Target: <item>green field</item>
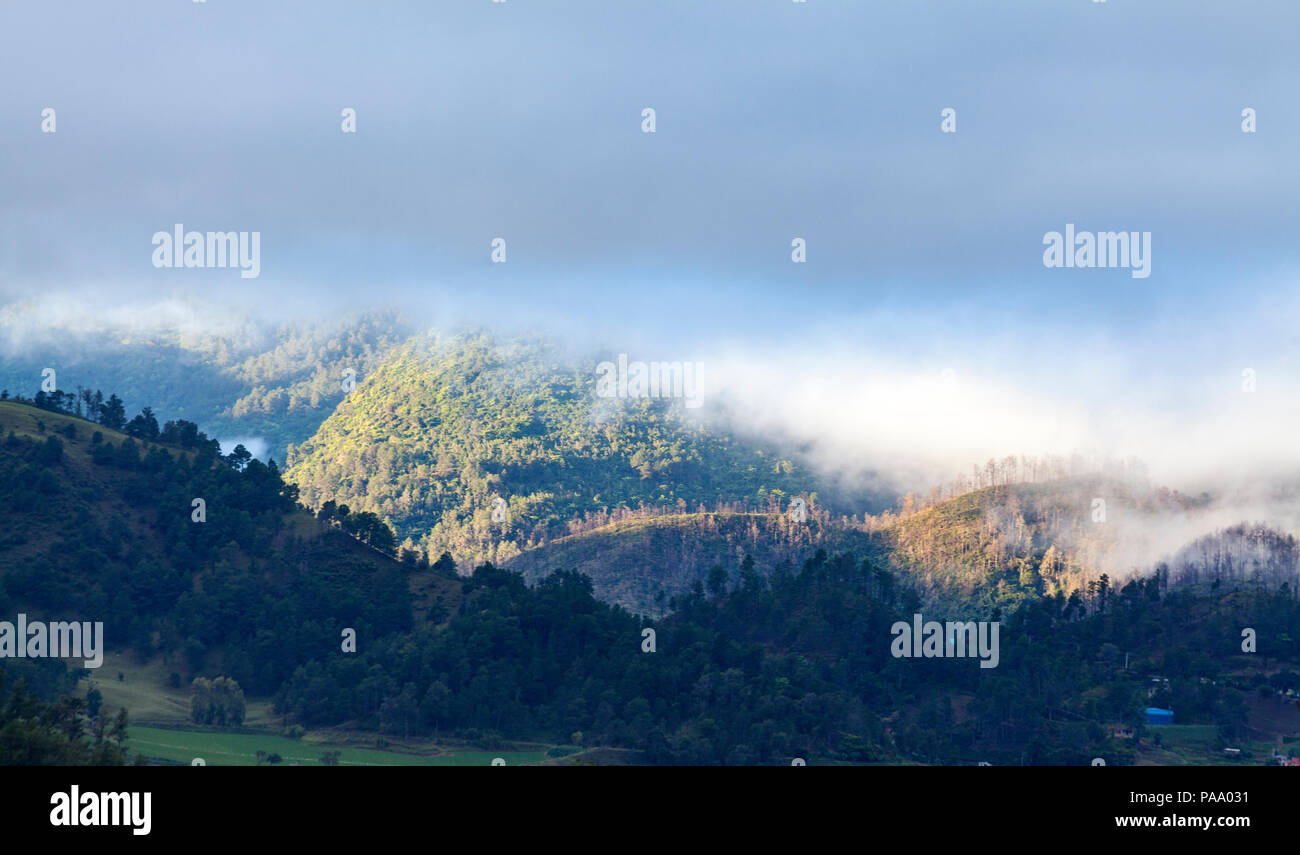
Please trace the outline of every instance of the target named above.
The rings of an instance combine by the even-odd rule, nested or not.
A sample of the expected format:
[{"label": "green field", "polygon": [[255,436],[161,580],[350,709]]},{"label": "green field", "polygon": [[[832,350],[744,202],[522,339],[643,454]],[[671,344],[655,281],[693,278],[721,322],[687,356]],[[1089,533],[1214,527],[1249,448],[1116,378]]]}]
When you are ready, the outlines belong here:
[{"label": "green field", "polygon": [[[1270,742],[1245,739],[1235,741],[1230,744],[1246,753],[1236,756],[1226,755],[1219,749],[1218,728],[1213,725],[1148,725],[1138,765],[1190,765],[1207,766],[1268,765],[1273,748]],[[1153,743],[1156,736],[1161,740],[1158,746]]]},{"label": "green field", "polygon": [[1217,739],[1217,728],[1213,725],[1148,725],[1147,729],[1152,735],[1160,734],[1163,744],[1173,747],[1192,747],[1206,749],[1212,749]]},{"label": "green field", "polygon": [[[182,688],[174,689],[167,685],[169,672],[183,668],[178,663],[169,664],[158,658],[143,664],[129,654],[118,651],[105,653],[103,666],[80,683],[77,693],[82,694],[92,685],[101,691],[104,710],[115,713],[118,708],[125,707],[132,721],[142,723],[187,726],[190,714],[190,695],[187,681]],[[264,699],[248,698],[244,725],[254,729],[268,727],[280,728],[280,718],[272,714],[270,702]],[[82,664],[76,660],[68,660],[69,667],[76,668]]]},{"label": "green field", "polygon": [[81,684],[79,693],[93,684],[102,691],[104,709],[111,712],[124,705],[134,722],[128,729],[129,754],[188,764],[201,757],[207,765],[257,765],[257,751],[280,755],[283,764],[317,765],[326,750],[340,750],[339,765],[368,766],[465,766],[488,765],[499,756],[510,766],[545,761],[547,746],[531,746],[526,750],[483,750],[467,746],[417,741],[404,746],[407,750],[373,748],[373,736],[362,743],[363,736],[351,733],[307,733],[303,739],[294,739],[271,732],[256,732],[267,729],[279,730],[282,721],[273,714],[267,700],[249,699],[245,724],[254,732],[226,732],[197,729],[188,723],[189,699],[188,689],[173,689],[165,684],[172,667],[159,660],[143,664],[122,653],[106,654],[103,668]]},{"label": "green field", "polygon": [[190,730],[132,726],[128,729],[129,753],[190,764],[196,758],[202,758],[206,765],[257,765],[256,751],[281,755],[283,765],[321,765],[319,758],[328,749],[341,751],[339,765],[368,766],[460,766],[490,765],[493,758],[502,757],[508,766],[534,763],[546,759],[544,749],[522,751],[501,749],[493,751],[449,749],[449,753],[427,756],[395,751],[293,739],[270,734],[206,732]]}]

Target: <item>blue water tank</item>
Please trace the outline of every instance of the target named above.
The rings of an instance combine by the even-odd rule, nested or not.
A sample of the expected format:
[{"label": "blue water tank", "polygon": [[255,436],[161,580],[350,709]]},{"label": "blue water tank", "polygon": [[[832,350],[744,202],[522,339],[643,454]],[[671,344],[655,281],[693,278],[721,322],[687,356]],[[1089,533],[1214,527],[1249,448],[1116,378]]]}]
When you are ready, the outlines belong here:
[{"label": "blue water tank", "polygon": [[1144,709],[1147,719],[1147,725],[1166,725],[1173,724],[1174,718],[1174,711],[1153,707]]}]

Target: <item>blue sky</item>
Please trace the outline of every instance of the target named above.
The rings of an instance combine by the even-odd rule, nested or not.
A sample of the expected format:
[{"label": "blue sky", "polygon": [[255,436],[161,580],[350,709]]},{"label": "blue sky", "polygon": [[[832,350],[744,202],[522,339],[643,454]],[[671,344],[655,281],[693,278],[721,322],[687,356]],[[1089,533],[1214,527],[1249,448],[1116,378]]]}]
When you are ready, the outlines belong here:
[{"label": "blue sky", "polygon": [[[264,3],[168,2],[5,4],[0,25],[0,295],[10,301],[63,292],[120,299],[159,294],[204,294],[268,314],[392,302],[472,319],[547,323],[598,340],[664,341],[688,349],[743,342],[817,351],[849,342],[867,349],[873,366],[908,364],[922,372],[944,365],[1104,406],[1127,400],[1195,408],[1210,377],[1231,385],[1248,364],[1279,389],[1294,383],[1300,121],[1299,7],[1293,2],[969,2],[962,0],[655,2]],[[199,230],[260,230],[262,277],[243,281],[232,270],[154,270],[149,236],[178,222]],[[1071,222],[1082,230],[1152,232],[1152,276],[1138,281],[1123,270],[1044,269],[1042,236]],[[489,263],[489,241],[507,238],[508,264]],[[808,263],[790,263],[791,238],[808,240]],[[340,132],[341,108],[357,109],[357,134]],[[940,110],[957,110],[957,134],[940,133]],[[42,108],[57,109],[57,133],[40,133]],[[656,109],[657,133],[641,133],[642,108]],[[1257,110],[1258,132],[1242,134],[1240,112]]]}]

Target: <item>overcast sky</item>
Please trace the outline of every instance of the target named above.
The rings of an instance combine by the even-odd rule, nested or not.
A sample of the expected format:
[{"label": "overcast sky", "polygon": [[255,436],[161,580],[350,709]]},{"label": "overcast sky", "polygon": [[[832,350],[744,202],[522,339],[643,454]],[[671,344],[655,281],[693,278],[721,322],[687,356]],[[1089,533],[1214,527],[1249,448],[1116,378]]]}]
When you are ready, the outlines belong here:
[{"label": "overcast sky", "polygon": [[[522,318],[583,331],[600,340],[637,335],[696,349],[721,342],[766,342],[818,352],[855,343],[881,365],[947,366],[1110,406],[1129,399],[1187,408],[1211,393],[1237,392],[1243,367],[1258,371],[1261,392],[1293,388],[1300,357],[1297,305],[1300,107],[1300,3],[1281,1],[904,0],[697,2],[276,2],[94,2],[4,3],[0,18],[0,293],[8,301],[64,292],[99,295],[207,294],[267,313],[391,302],[489,320]],[[261,277],[244,281],[235,270],[155,270],[150,236],[178,222],[190,229],[260,231]],[[1151,276],[1134,280],[1127,270],[1045,269],[1042,236],[1069,223],[1081,230],[1151,232]],[[506,238],[508,263],[490,263],[490,241]],[[807,240],[807,263],[791,263],[792,238]],[[342,133],[340,111],[356,109],[357,133]],[[957,133],[941,132],[941,110],[956,109]],[[57,132],[41,133],[43,108],[56,108]],[[1244,108],[1257,111],[1257,133],[1242,133]],[[642,133],[642,109],[656,110],[656,133]]]}]

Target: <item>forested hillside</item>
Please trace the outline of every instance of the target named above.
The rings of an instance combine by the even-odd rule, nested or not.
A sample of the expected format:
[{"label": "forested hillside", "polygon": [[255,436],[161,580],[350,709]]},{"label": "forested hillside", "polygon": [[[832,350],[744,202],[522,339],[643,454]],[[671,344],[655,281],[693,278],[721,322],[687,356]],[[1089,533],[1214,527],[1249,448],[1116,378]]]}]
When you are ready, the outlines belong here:
[{"label": "forested hillside", "polygon": [[446,337],[432,336],[407,343],[350,395],[309,441],[291,450],[286,477],[298,486],[305,504],[317,508],[330,501],[378,514],[391,522],[401,540],[432,558],[447,550],[466,570],[482,560],[505,562],[531,546],[565,533],[568,522],[609,509],[648,507],[695,511],[724,502],[757,510],[798,495],[815,504],[817,485],[813,475],[773,449],[755,447],[716,430],[671,399],[603,399],[595,397],[596,366],[566,363],[541,340],[496,340],[483,332]]},{"label": "forested hillside", "polygon": [[1190,544],[1158,563],[1158,540],[1207,529],[1202,517],[1208,499],[1094,476],[981,488],[919,510],[905,499],[899,512],[843,517],[814,506],[800,523],[772,503],[763,513],[649,511],[594,514],[568,525],[565,533],[509,559],[505,565],[535,580],[556,569],[577,569],[592,578],[597,596],[641,613],[662,615],[664,603],[718,566],[734,574],[746,554],[754,557],[760,567],[770,568],[785,560],[799,563],[819,548],[873,557],[914,582],[926,605],[946,613],[1006,611],[1037,597],[1093,587],[1103,575],[1113,581],[1161,570],[1176,584],[1217,579],[1232,588],[1248,582],[1275,589],[1285,582],[1297,588],[1296,541],[1263,525],[1243,525]]},{"label": "forested hillside", "polygon": [[818,550],[876,556],[885,552],[878,539],[859,529],[832,522],[828,515],[815,509],[801,522],[792,519],[789,512],[652,514],[628,512],[613,515],[616,519],[589,530],[575,524],[575,533],[551,540],[516,556],[503,565],[533,583],[558,570],[573,570],[591,578],[597,598],[624,606],[634,613],[663,616],[672,597],[688,591],[696,580],[707,583],[718,571],[736,577],[747,558],[765,572],[783,563],[796,566]]},{"label": "forested hillside", "polygon": [[1197,512],[1209,502],[1209,496],[1188,497],[1166,489],[1156,489],[1097,476],[979,488],[877,528],[890,555],[891,566],[916,578],[928,600],[952,605],[969,602],[983,608],[1009,608],[1039,596],[1085,588],[1104,574],[1114,578],[1150,572],[1154,564],[1153,533],[1175,521],[1194,529]]},{"label": "forested hillside", "polygon": [[[59,389],[98,388],[114,390],[132,412],[144,406],[193,422],[210,435],[227,440],[240,439],[264,442],[266,456],[283,462],[288,444],[308,438],[345,394],[344,384],[353,370],[357,383],[410,334],[411,328],[393,313],[373,313],[308,324],[281,324],[257,320],[207,327],[193,323],[139,328],[124,322],[103,324],[93,328],[43,327],[38,335],[22,306],[6,306],[0,313],[0,388],[31,399],[41,388],[47,368],[54,371],[53,381]],[[195,306],[200,316],[211,307]]]},{"label": "forested hillside", "polygon": [[[798,450],[756,444],[672,400],[598,398],[594,366],[559,354],[543,339],[507,339],[471,332],[413,337],[365,379],[307,441],[291,449],[286,474],[311,508],[346,507],[376,514],[393,526],[403,547],[430,561],[447,551],[465,574],[484,560],[517,570],[533,581],[559,569],[579,570],[592,578],[598,596],[642,614],[664,614],[664,603],[718,566],[734,572],[745,553],[767,566],[804,559],[817,547],[886,557],[892,568],[917,579],[924,600],[936,607],[1008,609],[1030,599],[1151,570],[1162,549],[1181,547],[1177,531],[1189,538],[1210,529],[1200,519],[1213,500],[1150,486],[1141,461],[1027,456],[991,460],[922,500],[908,494],[895,511],[871,515],[868,496],[827,495],[836,473],[815,472],[801,463]],[[788,514],[796,497],[803,502],[799,524]]]},{"label": "forested hillside", "polygon": [[272,692],[304,660],[338,651],[341,628],[353,627],[371,637],[408,630],[413,622],[410,569],[298,508],[295,488],[284,483],[275,467],[248,458],[243,449],[221,458],[204,435],[169,424],[160,433],[191,436],[185,446],[142,440],[81,419],[11,402],[0,403],[0,506],[7,524],[0,538],[0,611],[104,622],[105,643],[112,649],[132,649],[142,660],[164,655],[182,678],[209,672],[231,676],[252,692]]},{"label": "forested hillside", "polygon": [[1177,584],[1223,590],[1246,588],[1279,589],[1284,587],[1292,591],[1300,590],[1300,546],[1294,536],[1281,533],[1259,523],[1242,523],[1197,539],[1179,550],[1158,568]]},{"label": "forested hillside", "polygon": [[[192,423],[152,423],[145,412],[127,422],[133,436],[77,417],[9,401],[0,403],[0,506],[11,523],[0,545],[0,612],[104,621],[108,649],[169,664],[177,686],[197,677],[274,699],[274,711],[290,723],[364,728],[395,735],[449,735],[480,742],[514,738],[624,749],[627,758],[651,763],[930,762],[1082,763],[1102,753],[1115,763],[1134,762],[1143,750],[1141,708],[1149,702],[1177,705],[1181,722],[1212,726],[1225,744],[1254,734],[1251,707],[1295,686],[1300,605],[1289,588],[1206,594],[1168,588],[1168,574],[1047,594],[1010,609],[965,603],[963,619],[1002,622],[998,666],[986,670],[973,658],[894,657],[892,626],[925,608],[921,576],[891,569],[882,555],[816,554],[764,566],[745,553],[735,568],[715,567],[667,602],[669,615],[655,622],[599,600],[588,577],[560,568],[530,588],[520,574],[483,563],[467,578],[456,578],[450,556],[432,566],[391,557],[377,517],[334,505],[315,518],[296,505],[296,488],[244,452],[221,456]],[[119,732],[93,737],[80,706],[12,691],[0,729],[0,759],[119,762],[125,755]],[[713,527],[729,551],[768,538],[793,550],[814,544],[823,513],[773,539],[790,518],[700,515],[695,534]],[[1258,634],[1259,659],[1240,651],[1243,626]],[[30,672],[57,695],[64,678],[39,670]],[[653,525],[676,517],[634,517],[607,525]],[[357,630],[356,650],[340,647],[341,629]],[[1115,726],[1133,729],[1139,741],[1116,739]]]},{"label": "forested hillside", "polygon": [[[636,749],[642,763],[788,763],[797,756],[812,762],[1055,763],[1085,765],[1099,755],[1118,766],[1159,750],[1159,738],[1144,730],[1142,708],[1152,703],[1175,705],[1182,723],[1209,725],[1220,745],[1239,744],[1252,733],[1251,703],[1271,703],[1278,691],[1296,688],[1300,647],[1289,632],[1300,619],[1300,603],[1286,593],[1249,592],[1222,598],[1167,591],[1157,577],[1038,599],[1009,614],[967,615],[1003,621],[999,666],[985,670],[970,658],[895,658],[890,654],[893,622],[909,619],[921,602],[905,580],[868,561],[820,552],[797,568],[782,564],[766,573],[745,561],[740,573],[676,597],[670,617],[648,625],[595,599],[586,578],[561,570],[530,590],[519,576],[484,564],[468,580],[462,612],[443,628],[420,628],[408,639],[391,637],[354,661],[341,659],[305,666],[285,685],[276,705],[311,725],[366,720],[396,734],[451,732],[527,736]],[[1261,659],[1240,653],[1241,627],[1250,625],[1269,646]],[[655,630],[654,648],[646,647],[645,629]]]}]

